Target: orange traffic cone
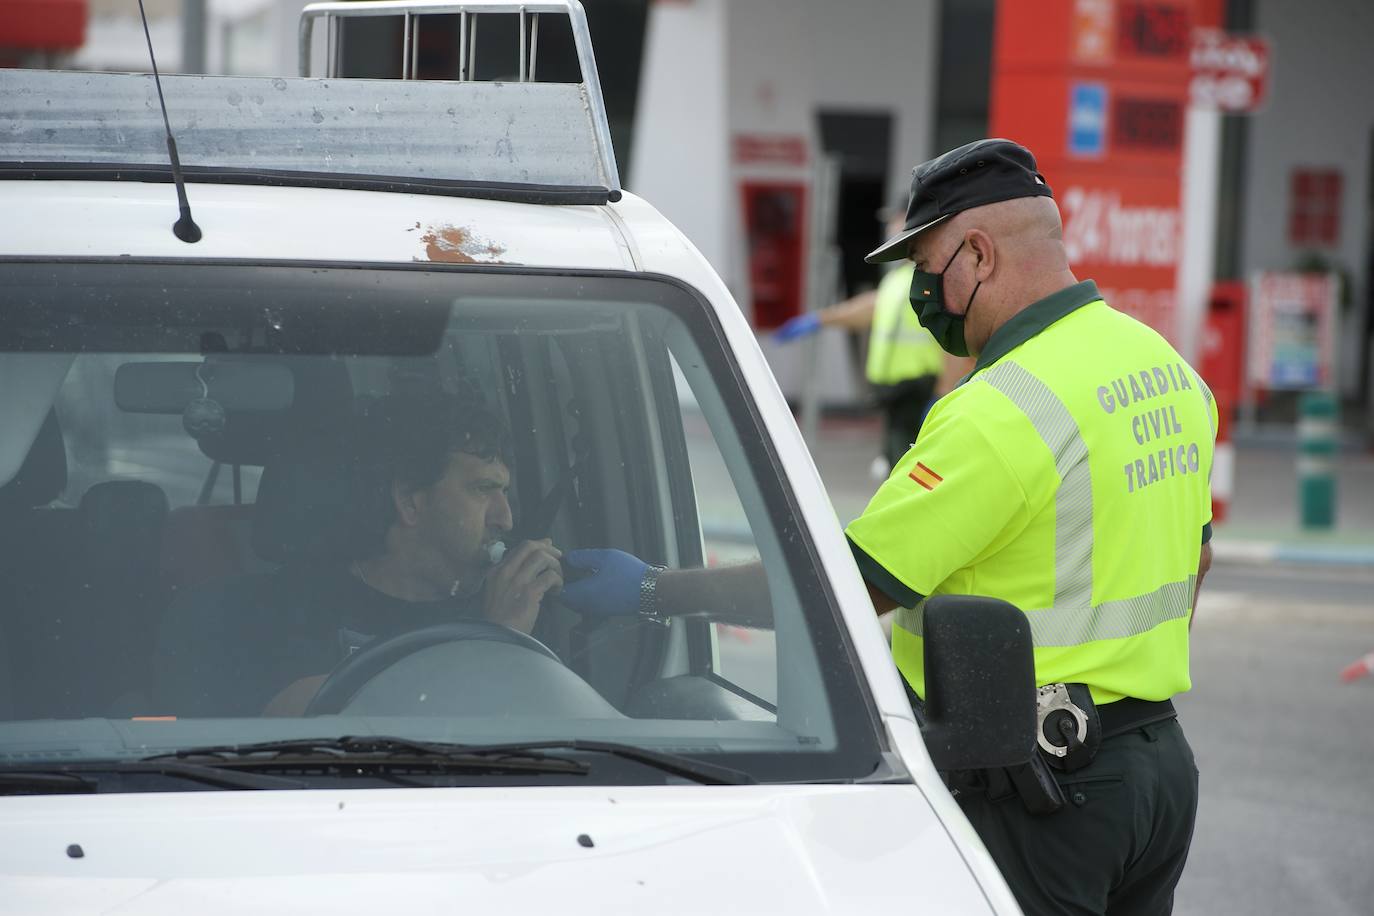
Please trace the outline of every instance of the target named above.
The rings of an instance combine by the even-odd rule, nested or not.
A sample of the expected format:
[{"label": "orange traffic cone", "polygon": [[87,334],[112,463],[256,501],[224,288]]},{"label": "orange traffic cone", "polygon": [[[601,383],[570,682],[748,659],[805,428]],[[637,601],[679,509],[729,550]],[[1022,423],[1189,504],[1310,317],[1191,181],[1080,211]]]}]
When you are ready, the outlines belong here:
[{"label": "orange traffic cone", "polygon": [[1351,683],[1374,672],[1374,652],[1370,652],[1360,659],[1344,668],[1340,674],[1340,678],[1343,683]]}]

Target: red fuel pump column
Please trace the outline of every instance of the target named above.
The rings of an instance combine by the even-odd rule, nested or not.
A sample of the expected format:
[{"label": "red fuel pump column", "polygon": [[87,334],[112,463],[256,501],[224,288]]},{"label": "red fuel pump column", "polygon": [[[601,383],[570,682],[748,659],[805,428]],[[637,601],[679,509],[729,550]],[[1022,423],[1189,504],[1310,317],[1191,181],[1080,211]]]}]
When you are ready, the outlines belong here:
[{"label": "red fuel pump column", "polygon": [[1132,314],[1176,341],[1177,277],[1181,232],[1181,173],[1192,29],[1201,23],[1196,8],[1213,5],[1203,0],[999,0],[996,13],[990,121],[992,135],[1016,140],[1032,149],[1058,200],[1065,223],[1065,242],[1073,269],[1081,279],[1095,279],[1112,306]]},{"label": "red fuel pump column", "polygon": [[750,180],[741,183],[742,205],[748,250],[749,281],[752,300],[753,325],[760,330],[774,329],[804,309],[806,268],[807,231],[806,219],[807,187],[799,182],[758,181]]},{"label": "red fuel pump column", "polygon": [[1228,505],[1234,493],[1234,451],[1231,441],[1232,416],[1241,399],[1245,361],[1247,284],[1237,281],[1216,284],[1210,297],[1203,333],[1199,371],[1214,395],[1218,407],[1219,421],[1211,481],[1214,524],[1226,521]]}]

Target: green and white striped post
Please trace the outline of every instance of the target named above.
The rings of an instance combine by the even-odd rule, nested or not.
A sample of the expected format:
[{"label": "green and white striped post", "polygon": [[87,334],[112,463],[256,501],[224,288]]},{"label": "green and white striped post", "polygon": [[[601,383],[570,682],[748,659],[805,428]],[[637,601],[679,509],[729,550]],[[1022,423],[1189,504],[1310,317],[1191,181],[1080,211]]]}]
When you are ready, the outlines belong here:
[{"label": "green and white striped post", "polygon": [[1330,529],[1334,524],[1336,491],[1335,468],[1338,445],[1337,425],[1338,405],[1335,395],[1331,391],[1314,390],[1303,393],[1300,399],[1298,469],[1301,520],[1303,528]]}]

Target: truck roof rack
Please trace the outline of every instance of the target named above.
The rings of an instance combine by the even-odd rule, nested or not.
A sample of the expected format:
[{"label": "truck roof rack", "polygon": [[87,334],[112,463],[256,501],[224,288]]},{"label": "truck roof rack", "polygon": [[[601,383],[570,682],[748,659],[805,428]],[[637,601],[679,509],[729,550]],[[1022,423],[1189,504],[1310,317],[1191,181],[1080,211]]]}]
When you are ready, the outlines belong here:
[{"label": "truck roof rack", "polygon": [[[557,204],[600,204],[620,199],[621,187],[585,15],[579,0],[512,3],[505,0],[372,0],[311,4],[302,12],[300,78],[164,75],[162,88],[188,181],[360,188]],[[0,81],[0,178],[172,180],[153,77],[144,74],[9,70]],[[337,79],[338,22],[349,17],[404,16],[402,80]],[[478,16],[518,15],[521,35],[519,73],[517,82],[473,81]],[[424,15],[459,15],[460,65],[456,80],[414,80],[418,28]],[[544,13],[568,16],[583,79],[580,83],[536,82],[538,23]],[[326,72],[322,78],[309,78],[314,24],[322,18],[326,28]]]}]

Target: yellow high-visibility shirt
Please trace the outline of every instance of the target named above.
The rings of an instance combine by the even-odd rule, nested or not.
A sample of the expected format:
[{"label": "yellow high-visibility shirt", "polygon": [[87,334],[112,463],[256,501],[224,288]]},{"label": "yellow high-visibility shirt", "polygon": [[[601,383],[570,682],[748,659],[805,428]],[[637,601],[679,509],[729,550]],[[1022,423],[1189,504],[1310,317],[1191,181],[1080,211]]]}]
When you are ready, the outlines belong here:
[{"label": "yellow high-visibility shirt", "polygon": [[915,691],[924,696],[922,606],[924,598],[945,593],[1003,598],[1021,609],[1031,622],[1037,683],[1086,682],[1100,704],[1125,697],[1160,701],[1189,688],[1188,631],[1201,543],[1210,537],[1211,508],[1209,482],[1218,412],[1209,389],[1168,342],[1151,328],[1107,306],[1090,280],[1036,302],[993,334],[968,380],[934,405],[916,442],[846,533],[865,578],[903,606],[896,614],[892,645],[895,662]]}]

